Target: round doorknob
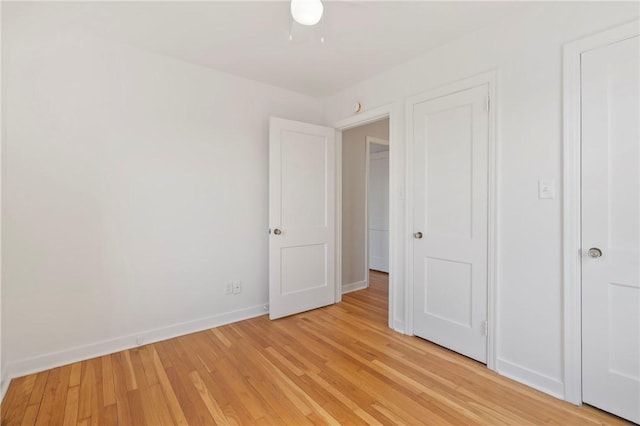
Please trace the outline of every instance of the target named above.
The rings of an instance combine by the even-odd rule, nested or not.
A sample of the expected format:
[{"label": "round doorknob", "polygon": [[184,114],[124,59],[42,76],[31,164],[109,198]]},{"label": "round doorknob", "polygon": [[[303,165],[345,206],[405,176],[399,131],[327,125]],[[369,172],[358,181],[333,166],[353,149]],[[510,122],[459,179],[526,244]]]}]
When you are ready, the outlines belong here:
[{"label": "round doorknob", "polygon": [[602,256],[602,251],[598,248],[593,247],[588,250],[588,256],[592,258],[598,258]]},{"label": "round doorknob", "polygon": [[414,233],[414,238],[418,239],[422,239],[423,237],[423,236],[422,232],[418,232]]},{"label": "round doorknob", "polygon": [[280,229],[276,228],[275,228],[273,232],[276,235],[281,235],[282,231]]}]

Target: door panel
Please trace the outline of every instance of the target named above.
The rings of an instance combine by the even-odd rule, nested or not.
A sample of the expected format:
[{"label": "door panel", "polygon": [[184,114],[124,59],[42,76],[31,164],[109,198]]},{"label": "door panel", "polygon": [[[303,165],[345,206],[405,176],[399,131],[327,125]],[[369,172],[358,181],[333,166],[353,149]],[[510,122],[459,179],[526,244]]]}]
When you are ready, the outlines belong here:
[{"label": "door panel", "polygon": [[369,214],[368,221],[369,269],[386,272],[389,273],[389,151],[383,152],[371,153],[369,156],[369,177],[368,200],[368,210]]},{"label": "door panel", "polygon": [[335,303],[335,129],[275,118],[270,119],[270,267],[269,288],[270,318],[274,319]]},{"label": "door panel", "polygon": [[414,239],[414,333],[422,337],[482,362],[486,362],[486,339],[485,324],[487,312],[487,297],[488,113],[486,109],[489,88],[484,85],[416,104],[413,111],[414,171],[414,227],[423,237]]},{"label": "door panel", "polygon": [[281,134],[280,160],[282,197],[281,202],[281,221],[282,227],[291,228],[301,228],[308,227],[317,228],[326,227],[328,214],[327,209],[327,161],[328,141],[324,135],[305,134],[297,131],[283,130]]},{"label": "door panel", "polygon": [[471,213],[473,166],[471,162],[474,139],[472,124],[472,105],[464,104],[440,111],[430,113],[425,124],[428,128],[427,132],[425,189],[427,194],[425,231],[429,235],[465,239],[471,239]]},{"label": "door panel", "polygon": [[[639,145],[640,87],[638,81],[640,70],[638,36],[583,53],[581,59],[582,95],[582,242],[583,246],[582,283],[583,401],[640,424],[640,202]],[[588,256],[589,248],[598,248],[602,253],[601,257]]]}]

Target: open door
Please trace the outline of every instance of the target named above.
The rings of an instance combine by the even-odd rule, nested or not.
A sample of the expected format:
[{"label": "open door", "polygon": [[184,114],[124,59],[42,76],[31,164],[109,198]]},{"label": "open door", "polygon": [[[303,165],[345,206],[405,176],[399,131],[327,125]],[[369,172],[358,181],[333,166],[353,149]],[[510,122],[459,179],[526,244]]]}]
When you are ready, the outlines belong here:
[{"label": "open door", "polygon": [[270,122],[270,179],[269,183],[270,199],[269,288],[270,320],[328,305],[335,302],[335,235],[336,213],[335,209],[336,153],[335,129],[271,117]]}]

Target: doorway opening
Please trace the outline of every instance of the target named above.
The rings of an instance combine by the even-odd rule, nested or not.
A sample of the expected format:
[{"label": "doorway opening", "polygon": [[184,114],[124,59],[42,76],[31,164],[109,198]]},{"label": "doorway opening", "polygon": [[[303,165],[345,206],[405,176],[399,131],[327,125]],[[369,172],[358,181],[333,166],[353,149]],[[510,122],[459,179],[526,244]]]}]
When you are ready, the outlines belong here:
[{"label": "doorway opening", "polygon": [[390,203],[389,190],[389,117],[347,129],[342,132],[342,280],[342,294],[348,293],[369,287],[370,269],[387,275],[390,270],[390,243],[389,220]]}]

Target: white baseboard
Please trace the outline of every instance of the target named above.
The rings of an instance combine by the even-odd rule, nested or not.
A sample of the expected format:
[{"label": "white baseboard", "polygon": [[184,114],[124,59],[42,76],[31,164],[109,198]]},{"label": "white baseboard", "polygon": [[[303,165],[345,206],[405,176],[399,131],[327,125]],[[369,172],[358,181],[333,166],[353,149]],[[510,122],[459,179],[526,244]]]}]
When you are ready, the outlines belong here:
[{"label": "white baseboard", "polygon": [[564,399],[564,384],[560,380],[553,378],[517,364],[497,358],[496,369],[498,373],[521,383],[560,399]]},{"label": "white baseboard", "polygon": [[406,334],[406,331],[404,321],[398,320],[394,320],[393,325],[393,329],[398,332],[404,334]]},{"label": "white baseboard", "polygon": [[[129,335],[76,347],[70,349],[21,360],[10,363],[7,367],[7,378],[10,379],[85,360],[141,346],[135,342],[141,337],[144,345],[173,338],[260,316],[269,313],[266,303],[252,307],[216,315],[201,319],[176,324],[161,328],[149,330]],[[8,381],[3,380],[2,385],[8,387]]]},{"label": "white baseboard", "polygon": [[0,403],[1,403],[5,396],[9,386],[11,380],[7,375],[3,375],[0,379]]},{"label": "white baseboard", "polygon": [[368,287],[368,284],[366,280],[365,281],[361,281],[342,285],[342,294],[344,294],[364,289]]}]

